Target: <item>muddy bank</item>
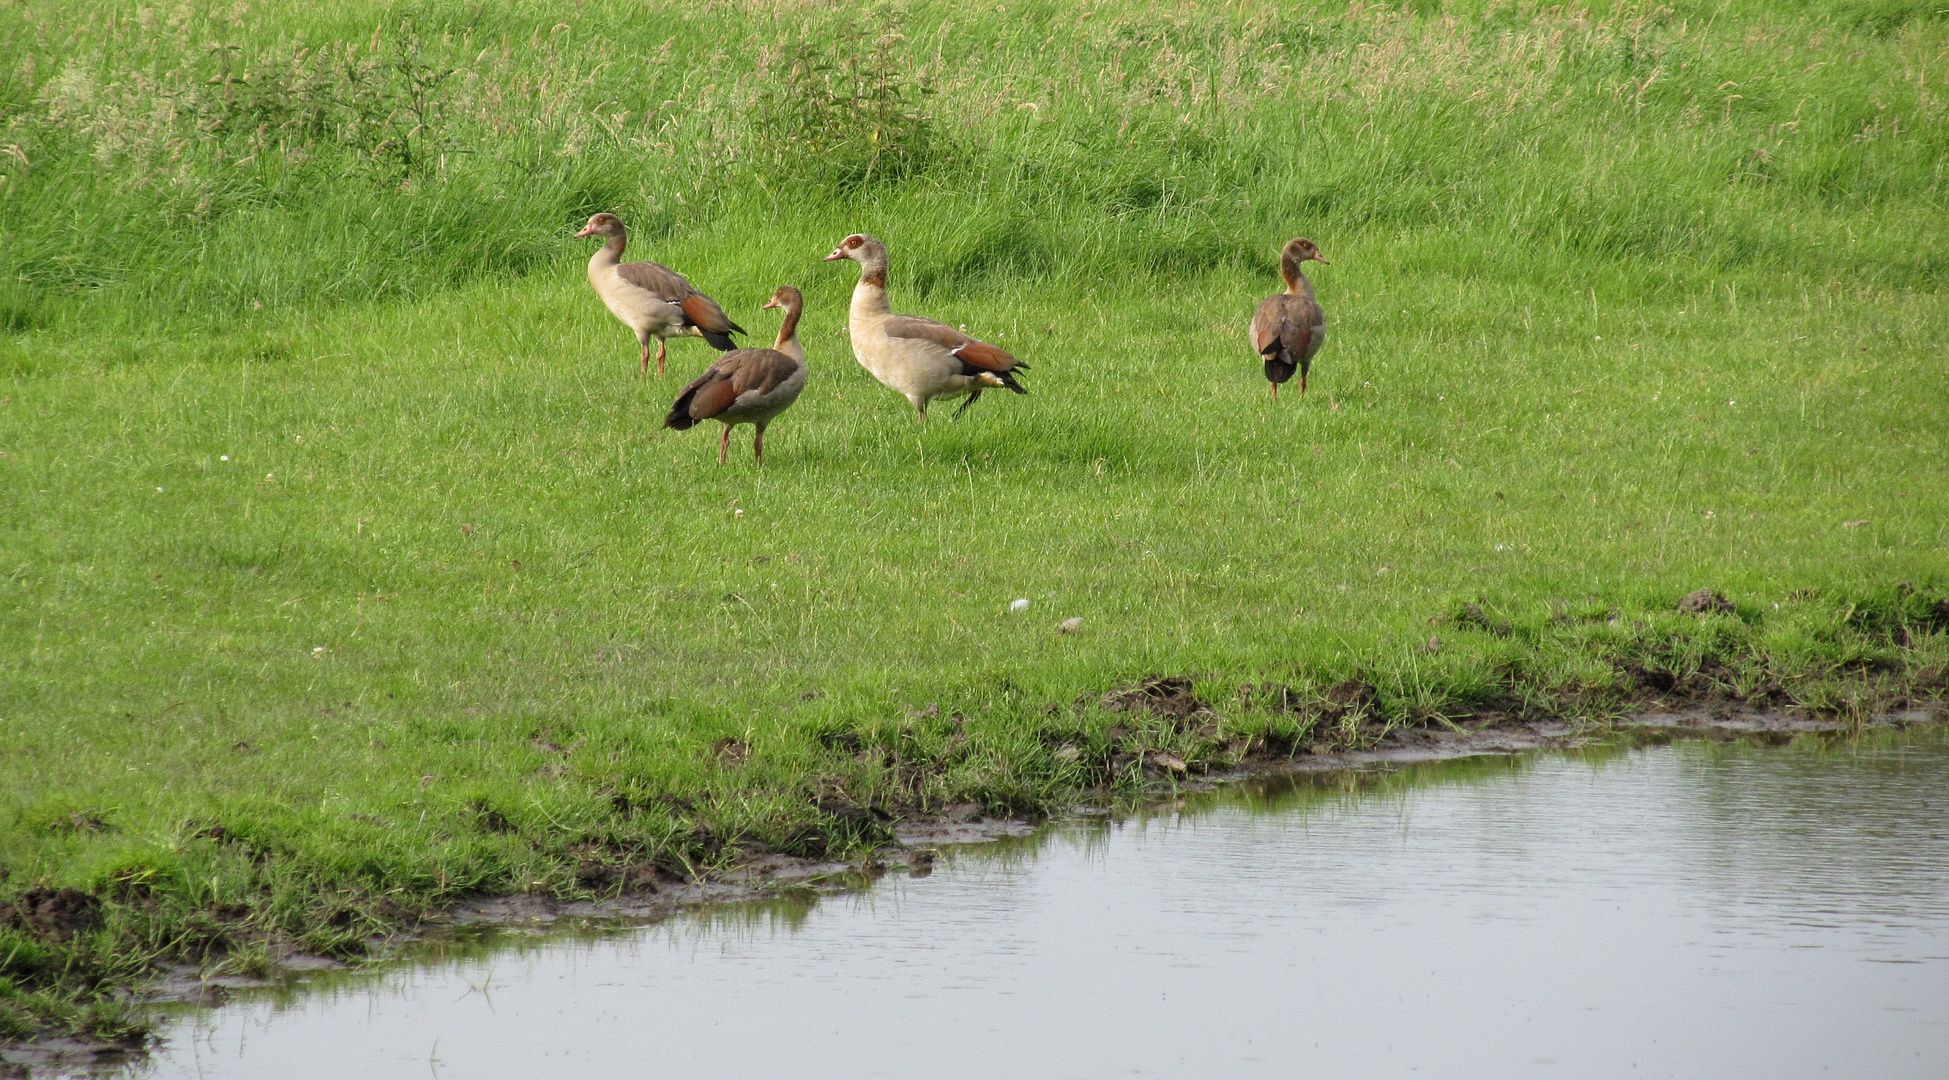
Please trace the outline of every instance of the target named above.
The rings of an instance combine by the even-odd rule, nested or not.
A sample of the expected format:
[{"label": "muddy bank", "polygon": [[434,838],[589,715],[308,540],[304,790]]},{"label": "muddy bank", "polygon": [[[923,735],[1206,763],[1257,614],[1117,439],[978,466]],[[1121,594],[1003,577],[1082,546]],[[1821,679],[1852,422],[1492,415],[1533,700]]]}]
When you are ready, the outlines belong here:
[{"label": "muddy bank", "polygon": [[[1602,725],[1520,720],[1496,713],[1438,725],[1385,730],[1364,748],[1258,746],[1231,768],[1194,776],[1172,760],[1156,761],[1139,754],[1152,795],[1167,796],[1276,773],[1356,770],[1484,755],[1516,754],[1604,744],[1644,745],[1691,738],[1783,744],[1801,736],[1825,734],[1841,737],[1873,730],[1894,730],[1949,722],[1949,707],[1941,702],[1917,704],[1852,722],[1793,709],[1740,709],[1717,702],[1651,710]],[[413,945],[476,929],[643,924],[696,907],[770,900],[799,889],[825,893],[860,889],[887,872],[926,876],[943,849],[1029,835],[1043,822],[1022,817],[988,816],[969,804],[893,823],[893,841],[850,863],[767,852],[697,880],[670,882],[604,899],[563,901],[536,895],[489,897],[457,904],[407,930],[369,940],[366,967],[410,960]],[[223,1005],[233,994],[302,985],[316,972],[353,967],[332,958],[293,952],[279,956],[277,970],[267,977],[204,975],[189,967],[166,968],[138,1003],[147,1007]],[[0,1076],[12,1080],[48,1072],[106,1072],[140,1058],[153,1043],[153,1035],[114,1041],[63,1036],[0,1044]],[[1174,680],[1157,680],[1125,692],[1188,719],[1201,713]],[[88,905],[72,896],[37,897],[36,918],[86,918]],[[1070,814],[1104,814],[1103,805],[1078,804]],[[1105,787],[1096,801],[1108,806],[1117,797]]]}]

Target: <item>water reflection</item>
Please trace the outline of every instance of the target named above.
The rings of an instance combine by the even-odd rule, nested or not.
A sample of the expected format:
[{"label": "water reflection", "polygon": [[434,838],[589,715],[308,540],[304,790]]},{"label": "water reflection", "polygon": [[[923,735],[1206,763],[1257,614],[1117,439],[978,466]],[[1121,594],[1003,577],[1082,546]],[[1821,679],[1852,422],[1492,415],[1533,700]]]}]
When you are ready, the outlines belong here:
[{"label": "water reflection", "polygon": [[426,965],[294,997],[241,1004],[199,1017],[138,1073],[144,1077],[735,1077],[1504,1076],[1937,1077],[1949,1049],[1949,741],[1934,735],[1770,748],[1707,744],[1418,766],[1374,773],[1292,777],[956,855],[926,880],[889,879],[858,894],[704,912],[623,934],[456,942]]}]

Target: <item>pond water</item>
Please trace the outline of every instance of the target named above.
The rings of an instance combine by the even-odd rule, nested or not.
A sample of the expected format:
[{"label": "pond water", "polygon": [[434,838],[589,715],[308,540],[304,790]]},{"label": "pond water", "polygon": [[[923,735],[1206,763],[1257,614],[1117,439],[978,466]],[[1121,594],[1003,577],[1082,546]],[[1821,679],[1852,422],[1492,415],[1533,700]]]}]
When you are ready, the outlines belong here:
[{"label": "pond water", "polygon": [[1700,743],[1586,754],[1483,759],[1259,783],[1126,817],[1059,824],[1028,840],[958,851],[925,880],[890,877],[859,892],[692,914],[628,931],[510,943],[272,1000],[247,1001],[187,1019],[134,1075],[146,1078],[927,1077],[1711,1077],[1945,1077],[1949,1063],[1949,740],[1937,734],[1769,748]]}]

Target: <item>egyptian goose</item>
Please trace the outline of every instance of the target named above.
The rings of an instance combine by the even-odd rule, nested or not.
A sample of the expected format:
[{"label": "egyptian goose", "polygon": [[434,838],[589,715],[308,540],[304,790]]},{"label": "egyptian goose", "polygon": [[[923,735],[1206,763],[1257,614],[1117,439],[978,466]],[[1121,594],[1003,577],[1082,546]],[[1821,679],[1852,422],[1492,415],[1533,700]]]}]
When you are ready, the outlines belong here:
[{"label": "egyptian goose", "polygon": [[683,276],[655,262],[620,262],[627,243],[626,227],[616,215],[598,212],[575,237],[608,236],[608,242],[591,257],[588,266],[589,281],[610,311],[634,332],[642,348],[642,376],[647,377],[652,337],[657,341],[655,355],[660,378],[665,371],[665,339],[672,336],[700,336],[720,352],[737,348],[729,334],[746,332],[730,320],[717,303],[694,288]]},{"label": "egyptian goose", "polygon": [[879,382],[909,399],[925,422],[928,403],[935,398],[967,395],[967,401],[954,414],[957,418],[988,388],[1007,388],[1019,394],[1027,393],[1013,375],[1028,368],[1005,350],[972,337],[944,323],[914,316],[892,315],[886,289],[889,260],[884,244],[868,235],[854,234],[846,238],[824,261],[851,259],[861,265],[861,276],[851,299],[849,327],[855,357]]},{"label": "egyptian goose", "polygon": [[795,333],[804,306],[801,292],[793,286],[784,286],[764,305],[764,309],[783,308],[784,315],[774,348],[741,348],[727,353],[681,391],[665,420],[665,428],[687,430],[702,420],[715,419],[725,424],[720,440],[719,464],[727,460],[731,429],[738,424],[755,424],[754,458],[761,463],[764,431],[770,422],[799,398],[807,379],[805,355]]},{"label": "egyptian goose", "polygon": [[1325,319],[1312,287],[1300,268],[1304,261],[1313,260],[1330,265],[1310,239],[1298,238],[1289,241],[1281,251],[1280,268],[1287,287],[1286,292],[1268,298],[1259,305],[1249,326],[1252,348],[1263,358],[1265,374],[1270,383],[1273,400],[1277,401],[1277,386],[1299,373],[1300,394],[1304,396],[1311,359],[1322,346],[1325,336]]}]

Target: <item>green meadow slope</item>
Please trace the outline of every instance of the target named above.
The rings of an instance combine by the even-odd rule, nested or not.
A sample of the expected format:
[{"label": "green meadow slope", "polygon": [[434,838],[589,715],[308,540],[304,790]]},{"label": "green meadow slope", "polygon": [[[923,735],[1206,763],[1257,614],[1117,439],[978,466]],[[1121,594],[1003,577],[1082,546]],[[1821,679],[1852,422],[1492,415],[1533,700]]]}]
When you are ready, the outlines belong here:
[{"label": "green meadow slope", "polygon": [[[0,1038],[56,1027],[114,1036],[144,1022],[110,996],[165,959],[260,970],[291,946],[357,956],[370,935],[479,892],[612,893],[770,850],[850,856],[881,839],[888,819],[964,802],[1021,814],[1238,760],[1496,713],[1601,723],[1662,694],[1790,705],[1849,716],[1941,692],[1949,643],[1949,21],[1937,3],[1753,0],[1660,6],[1171,4],[436,3],[85,5],[29,0],[0,9]],[[714,356],[700,341],[672,342],[670,379],[638,381],[633,340],[587,289],[577,225],[600,209],[633,225],[632,253],[682,269],[764,343],[777,324],[759,305],[781,283],[804,288],[811,386],[771,431],[766,464],[715,464],[715,430],[660,431],[674,389]],[[818,259],[853,230],[889,243],[896,308],[961,323],[1028,360],[1030,396],[991,394],[960,420],[927,423],[852,362],[843,324],[855,268]],[[1312,271],[1330,326],[1308,396],[1271,403],[1243,330],[1291,235],[1312,236],[1334,264]],[[1186,676],[1208,710],[1186,719],[1106,708],[1104,694],[1158,676]],[[1705,586],[1732,598],[1731,613],[1679,614],[1677,597]]]}]

